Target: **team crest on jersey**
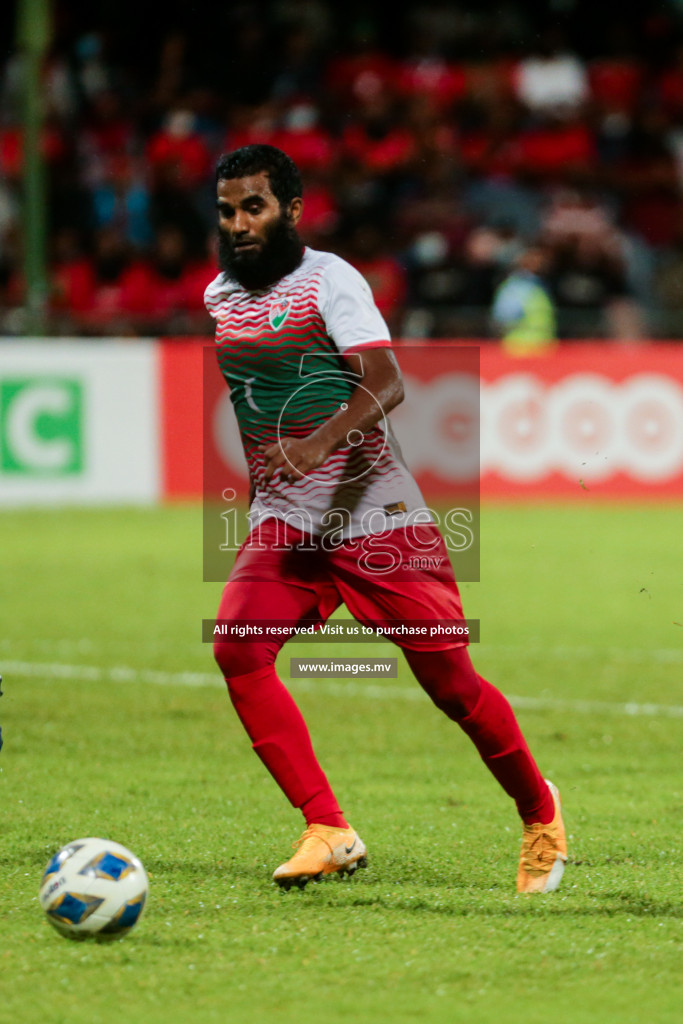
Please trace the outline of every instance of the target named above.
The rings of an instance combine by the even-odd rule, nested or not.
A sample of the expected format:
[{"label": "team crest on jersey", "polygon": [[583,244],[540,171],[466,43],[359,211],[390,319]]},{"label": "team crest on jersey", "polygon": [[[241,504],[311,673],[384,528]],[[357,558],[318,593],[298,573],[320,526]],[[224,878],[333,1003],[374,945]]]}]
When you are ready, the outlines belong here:
[{"label": "team crest on jersey", "polygon": [[279,330],[287,319],[293,303],[293,298],[289,298],[281,299],[275,302],[270,306],[269,313],[269,320],[271,327],[275,330]]}]

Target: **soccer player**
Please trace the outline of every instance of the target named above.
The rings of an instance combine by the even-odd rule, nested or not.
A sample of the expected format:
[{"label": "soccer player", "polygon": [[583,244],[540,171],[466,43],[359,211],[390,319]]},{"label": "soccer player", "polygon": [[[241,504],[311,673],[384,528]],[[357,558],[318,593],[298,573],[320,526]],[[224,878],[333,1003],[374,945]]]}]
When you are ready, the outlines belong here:
[{"label": "soccer player", "polygon": [[[304,248],[295,229],[302,212],[302,186],[297,168],[284,152],[266,145],[250,145],[220,157],[216,171],[220,273],[205,291],[206,306],[216,321],[216,349],[219,365],[229,386],[249,469],[252,531],[237,555],[220,603],[218,620],[256,624],[265,620],[323,623],[343,601],[360,624],[375,627],[387,622],[463,620],[462,606],[444,540],[433,522],[425,522],[423,498],[402,460],[384,415],[403,400],[402,382],[385,324],[361,275],[336,255]],[[366,846],[346,819],[316,757],[304,718],[275,671],[275,657],[287,637],[249,631],[247,636],[221,635],[213,649],[232,701],[257,753],[291,803],[302,811],[307,825],[292,857],[275,870],[273,880],[286,889],[334,873],[350,873],[366,864]],[[415,676],[435,704],[469,736],[487,767],[515,802],[524,825],[517,884],[520,892],[549,892],[559,885],[567,855],[558,789],[541,776],[506,698],[473,669],[466,643],[459,638],[431,639],[418,634],[396,637]],[[418,561],[438,568],[412,569],[416,548],[434,557]]]}]

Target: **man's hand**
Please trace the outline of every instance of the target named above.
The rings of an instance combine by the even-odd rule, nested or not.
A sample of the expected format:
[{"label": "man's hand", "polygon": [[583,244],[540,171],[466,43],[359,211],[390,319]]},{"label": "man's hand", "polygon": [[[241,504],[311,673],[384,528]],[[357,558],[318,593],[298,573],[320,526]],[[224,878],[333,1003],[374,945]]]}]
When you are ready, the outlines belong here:
[{"label": "man's hand", "polygon": [[277,442],[257,446],[265,459],[265,484],[269,483],[276,471],[280,471],[282,480],[294,483],[322,464],[334,450],[351,444],[357,446],[362,440],[363,436],[403,399],[403,387],[399,368],[393,353],[388,347],[378,347],[344,357],[348,367],[360,380],[362,386],[356,388],[335,414],[306,438],[286,437]]},{"label": "man's hand", "polygon": [[275,473],[279,470],[282,480],[293,483],[302,478],[322,464],[330,454],[330,447],[314,434],[304,438],[285,437],[280,441],[266,445],[258,445],[265,459],[265,483],[269,483]]}]

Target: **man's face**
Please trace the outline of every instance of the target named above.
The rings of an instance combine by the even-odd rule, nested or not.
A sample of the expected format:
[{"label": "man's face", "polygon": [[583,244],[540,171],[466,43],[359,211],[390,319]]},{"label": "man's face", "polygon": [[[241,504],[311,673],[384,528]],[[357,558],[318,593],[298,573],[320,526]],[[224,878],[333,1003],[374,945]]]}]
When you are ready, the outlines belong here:
[{"label": "man's face", "polygon": [[295,268],[289,264],[295,259],[300,259],[301,246],[294,228],[301,216],[302,202],[300,198],[293,199],[287,208],[283,208],[272,191],[268,174],[263,172],[246,177],[218,180],[217,195],[219,237],[219,255],[221,268],[249,288],[264,288]]}]

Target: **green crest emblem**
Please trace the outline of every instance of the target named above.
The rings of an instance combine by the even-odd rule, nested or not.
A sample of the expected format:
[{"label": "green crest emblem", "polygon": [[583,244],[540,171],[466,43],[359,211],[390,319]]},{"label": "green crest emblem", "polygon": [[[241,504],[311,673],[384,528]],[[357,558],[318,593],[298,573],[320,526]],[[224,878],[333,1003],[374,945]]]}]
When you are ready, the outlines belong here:
[{"label": "green crest emblem", "polygon": [[279,330],[286,320],[289,314],[293,302],[292,298],[278,300],[271,305],[269,312],[269,320],[271,327],[275,330]]}]

